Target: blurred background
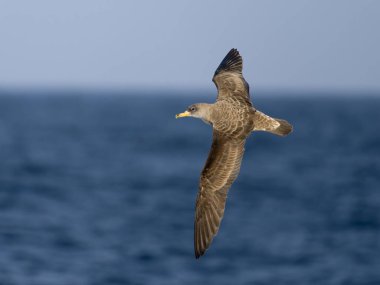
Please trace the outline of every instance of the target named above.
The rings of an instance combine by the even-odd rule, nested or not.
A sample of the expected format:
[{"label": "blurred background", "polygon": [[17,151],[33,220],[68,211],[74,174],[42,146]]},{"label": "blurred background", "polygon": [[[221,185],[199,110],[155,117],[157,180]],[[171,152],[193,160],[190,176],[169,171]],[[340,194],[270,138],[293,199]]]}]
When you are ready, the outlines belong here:
[{"label": "blurred background", "polygon": [[[369,1],[160,1],[21,1],[0,1],[0,284],[305,284],[380,284],[380,135],[379,131],[380,113],[380,1]],[[256,133],[248,141],[240,175],[230,191],[225,217],[218,235],[204,257],[196,261],[193,252],[193,228],[194,206],[200,173],[211,145],[212,130],[200,120],[175,120],[173,116],[195,102],[214,102],[217,90],[210,80],[216,68],[230,48],[237,48],[244,58],[244,74],[251,87],[251,97],[255,106],[269,115],[287,120],[294,125],[294,132],[284,139],[265,133]]]}]

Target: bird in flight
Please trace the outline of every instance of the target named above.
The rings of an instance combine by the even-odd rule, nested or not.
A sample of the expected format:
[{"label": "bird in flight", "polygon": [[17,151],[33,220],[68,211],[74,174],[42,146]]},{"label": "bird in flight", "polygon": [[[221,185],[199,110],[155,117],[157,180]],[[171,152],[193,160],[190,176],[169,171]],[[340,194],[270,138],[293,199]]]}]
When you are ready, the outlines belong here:
[{"label": "bird in flight", "polygon": [[218,89],[217,101],[213,104],[201,103],[190,105],[185,112],[176,115],[176,118],[187,117],[199,118],[213,127],[213,139],[210,152],[200,177],[199,189],[196,201],[194,228],[194,243],[195,255],[197,259],[205,253],[218,231],[224,214],[227,192],[239,174],[242,159],[246,140],[253,131],[265,131],[281,136],[287,136],[292,130],[292,125],[285,120],[273,118],[257,110],[251,103],[249,92],[249,86],[242,74],[243,61],[237,49],[231,49],[217,68],[213,77],[213,81]]}]

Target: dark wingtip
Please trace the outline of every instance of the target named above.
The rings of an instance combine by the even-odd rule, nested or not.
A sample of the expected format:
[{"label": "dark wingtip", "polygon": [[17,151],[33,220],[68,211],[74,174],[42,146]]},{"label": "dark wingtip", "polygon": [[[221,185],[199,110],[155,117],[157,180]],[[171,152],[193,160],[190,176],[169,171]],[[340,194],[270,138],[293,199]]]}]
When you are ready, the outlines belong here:
[{"label": "dark wingtip", "polygon": [[195,258],[198,259],[202,256],[204,255],[204,251],[202,252],[195,251]]},{"label": "dark wingtip", "polygon": [[218,74],[223,71],[228,71],[233,72],[242,73],[242,58],[239,53],[237,49],[233,48],[228,53],[222,61],[219,66],[215,72],[214,77]]}]

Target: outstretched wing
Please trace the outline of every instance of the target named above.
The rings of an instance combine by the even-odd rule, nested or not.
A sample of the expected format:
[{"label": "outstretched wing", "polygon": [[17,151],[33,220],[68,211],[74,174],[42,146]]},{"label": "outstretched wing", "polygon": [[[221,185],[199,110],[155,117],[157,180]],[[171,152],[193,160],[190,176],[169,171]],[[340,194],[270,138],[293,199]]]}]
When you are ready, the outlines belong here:
[{"label": "outstretched wing", "polygon": [[214,75],[213,80],[218,90],[218,96],[217,100],[222,100],[228,97],[232,96],[236,99],[245,103],[250,104],[249,87],[242,74],[242,70],[243,64],[242,58],[239,53],[236,49],[231,49],[220,64],[216,71]]},{"label": "outstretched wing", "polygon": [[231,185],[238,176],[244,151],[245,140],[233,140],[225,137],[214,130],[213,137],[213,141],[209,155],[201,175],[199,189],[196,204],[194,230],[194,236],[195,256],[198,258],[203,255],[211,243],[213,238],[217,233],[224,213],[225,205],[228,191]]}]

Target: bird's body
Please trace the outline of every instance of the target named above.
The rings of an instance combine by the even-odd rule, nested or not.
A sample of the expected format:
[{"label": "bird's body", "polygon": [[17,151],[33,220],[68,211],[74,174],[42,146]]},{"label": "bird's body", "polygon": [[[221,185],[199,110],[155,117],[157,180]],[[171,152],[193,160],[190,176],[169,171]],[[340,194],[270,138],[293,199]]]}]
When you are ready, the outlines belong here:
[{"label": "bird's body", "polygon": [[292,131],[292,126],[287,122],[283,120],[272,118],[257,110],[252,105],[249,94],[249,87],[242,74],[242,59],[237,50],[233,48],[223,60],[214,74],[213,80],[218,89],[217,101],[213,104],[207,104],[203,103],[191,105],[187,111],[176,116],[181,117],[191,116],[201,119],[213,126],[213,140],[210,152],[200,178],[199,190],[196,203],[194,230],[194,237],[195,255],[197,259],[204,253],[211,243],[219,228],[221,220],[224,214],[225,204],[228,190],[237,177],[240,169],[246,138],[254,131],[267,131],[279,135],[284,136]]},{"label": "bird's body", "polygon": [[215,130],[231,138],[236,138],[245,139],[251,133],[253,126],[253,120],[252,120],[255,110],[250,106],[239,101],[227,98],[216,102],[212,107],[212,123],[214,130]]}]

